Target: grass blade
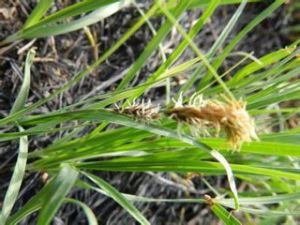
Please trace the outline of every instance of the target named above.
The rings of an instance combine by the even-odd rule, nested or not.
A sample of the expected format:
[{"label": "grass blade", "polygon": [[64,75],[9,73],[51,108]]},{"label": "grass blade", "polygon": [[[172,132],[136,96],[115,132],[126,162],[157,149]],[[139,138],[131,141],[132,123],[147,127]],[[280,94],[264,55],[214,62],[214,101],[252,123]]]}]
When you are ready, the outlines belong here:
[{"label": "grass blade", "polygon": [[[181,172],[192,172],[203,173],[211,175],[218,175],[225,174],[224,166],[216,162],[196,160],[188,160],[182,161],[183,156],[179,159],[169,160],[156,160],[155,163],[152,157],[151,160],[141,158],[142,163],[136,159],[141,159],[137,157],[130,157],[130,158],[120,162],[115,160],[113,161],[90,162],[84,163],[84,162],[75,164],[77,167],[83,169],[95,170],[104,171],[116,171],[139,172],[151,171],[160,172],[170,171]],[[240,175],[256,175],[264,177],[281,178],[299,181],[300,179],[299,170],[294,171],[290,172],[286,168],[280,169],[277,167],[268,168],[264,168],[258,165],[251,166],[247,165],[235,164],[231,163],[230,165],[235,174]],[[52,165],[43,164],[42,168],[45,167],[49,167]],[[52,169],[56,170],[57,166],[54,164]],[[33,169],[37,170],[41,168],[38,167]]]},{"label": "grass blade", "polygon": [[[242,2],[228,23],[222,32],[209,51],[206,57],[210,60],[217,52],[223,45],[232,30],[240,17],[248,1],[247,0],[243,0]],[[204,71],[204,69],[203,65],[200,65],[195,71],[185,84],[181,87],[180,91],[183,92],[187,91],[188,89],[192,87],[194,83],[202,72]]]},{"label": "grass blade", "polygon": [[[210,0],[190,0],[191,3],[190,4],[189,8],[193,8],[204,7],[210,3],[212,1]],[[222,5],[226,5],[239,4],[243,1],[241,0],[223,0],[219,3]],[[249,0],[249,2],[260,2],[264,0],[262,0]]]},{"label": "grass blade", "polygon": [[209,62],[209,61],[206,56],[202,53],[195,43],[186,33],[180,24],[178,24],[178,23],[172,14],[166,9],[162,6],[161,5],[161,9],[166,16],[174,25],[177,29],[180,34],[187,40],[189,44],[192,49],[197,55],[199,57],[202,59],[203,63],[207,68],[208,70],[216,80],[223,89],[226,94],[228,95],[229,99],[230,99],[234,100],[235,98],[231,92],[223,81],[220,77],[217,72],[214,68]]},{"label": "grass blade", "polygon": [[127,6],[128,6],[128,1],[120,1],[105,6],[95,10],[89,14],[78,19],[70,22],[69,23],[40,25],[28,28],[24,30],[19,34],[18,39],[27,39],[44,37],[62,34],[77,30],[95,23],[100,21],[107,17],[108,17],[115,13],[119,10]]},{"label": "grass blade", "polygon": [[227,177],[229,184],[231,190],[233,194],[235,206],[235,209],[238,210],[239,208],[238,194],[234,178],[232,170],[229,164],[222,154],[215,150],[214,149],[211,153],[211,155],[215,158],[224,166],[227,176]]},{"label": "grass blade", "polygon": [[23,109],[26,100],[27,100],[30,88],[30,68],[33,62],[34,56],[35,56],[35,52],[32,48],[28,53],[26,59],[25,64],[24,79],[21,88],[15,101],[11,110],[10,114],[16,113],[18,111],[22,109]]},{"label": "grass blade", "polygon": [[72,199],[68,198],[63,201],[67,203],[72,203],[77,205],[81,207],[83,210],[87,218],[88,222],[89,225],[98,225],[97,219],[95,215],[91,209],[84,203],[75,199]]},{"label": "grass blade", "polygon": [[230,33],[236,24],[241,15],[245,8],[248,1],[249,0],[242,0],[240,5],[228,23],[218,38],[213,45],[209,51],[208,55],[215,55],[215,54],[217,51],[223,44],[227,39]]},{"label": "grass blade", "polygon": [[242,225],[242,223],[235,218],[232,214],[232,213],[229,212],[223,207],[219,204],[217,203],[212,203],[211,207],[210,207],[211,209],[218,218],[226,225]]},{"label": "grass blade", "polygon": [[[259,205],[274,204],[279,203],[283,201],[298,201],[296,200],[300,199],[300,193],[298,192],[294,192],[296,193],[286,194],[281,194],[273,196],[268,196],[254,197],[250,197],[240,198],[239,201],[241,206],[250,205]],[[232,203],[234,203],[233,199],[221,199],[217,202],[228,207],[232,207],[231,208],[235,205]]]},{"label": "grass blade", "polygon": [[[19,147],[19,152],[17,160],[13,174],[7,191],[3,203],[2,210],[0,216],[0,224],[5,224],[5,223],[7,219],[10,214],[14,204],[17,198],[22,182],[25,172],[27,160],[28,150],[28,140],[27,136],[24,136],[20,138]],[[23,127],[19,127],[19,131],[23,131]]]},{"label": "grass blade", "polygon": [[23,29],[24,29],[33,25],[34,25],[39,22],[39,21],[42,17],[47,11],[50,7],[52,3],[55,0],[40,0],[30,15],[27,19],[23,27]]},{"label": "grass blade", "polygon": [[[246,27],[237,34],[235,38],[231,40],[231,41],[226,47],[220,56],[214,61],[213,66],[216,71],[219,67],[220,67],[224,60],[230,53],[234,48],[240,41],[242,39],[256,26],[262,21],[268,17],[272,12],[282,5],[286,1],[282,0],[276,0],[266,9],[259,15],[254,18]],[[210,82],[213,77],[213,74],[209,70],[202,81],[201,81],[199,87],[198,85],[198,90],[205,88]]]},{"label": "grass blade", "polygon": [[106,194],[112,198],[117,202],[135,218],[140,224],[145,225],[150,225],[150,224],[146,218],[136,209],[134,205],[125,198],[122,194],[109,184],[102,179],[89,173],[83,172],[83,174],[100,187]]},{"label": "grass blade", "polygon": [[30,214],[35,212],[41,208],[43,201],[48,194],[49,193],[54,181],[54,179],[52,179],[35,195],[20,209],[14,214],[8,218],[7,223],[7,225],[13,225],[17,224],[23,219]]},{"label": "grass blade", "polygon": [[[145,22],[145,18],[143,16],[109,49],[99,58],[91,65],[79,73],[75,75],[73,79],[68,82],[60,88],[54,91],[52,94],[45,98],[40,100],[24,109],[23,109],[18,112],[8,116],[2,119],[0,119],[0,125],[10,122],[15,121],[27,112],[31,111],[44,104],[57,96],[67,90],[82,79],[82,78],[86,76],[94,69],[103,62],[110,56],[121,46],[142,26]],[[145,15],[145,17],[150,18],[158,9],[158,7],[155,3],[148,11]]]},{"label": "grass blade", "polygon": [[[27,160],[28,152],[28,136],[21,136],[19,143],[19,152],[17,160],[14,171],[5,196],[0,216],[0,224],[5,224],[7,219],[10,214],[16,200],[20,189],[25,172]],[[24,80],[18,95],[11,110],[11,114],[16,112],[23,108],[28,97],[30,86],[30,68],[35,54],[34,50],[30,50],[27,55],[25,65]],[[18,126],[20,133],[25,130],[20,126]]]},{"label": "grass blade", "polygon": [[[198,147],[204,151],[209,153],[221,163],[224,167],[228,176],[231,189],[236,200],[236,205],[238,209],[237,192],[235,186],[232,172],[230,167],[225,158],[218,152],[214,151],[208,146],[203,143],[196,141],[192,138],[188,136],[178,136],[174,131],[152,126],[140,123],[133,120],[122,115],[119,115],[115,113],[103,110],[102,113],[97,115],[98,118],[101,117],[105,120],[110,121],[108,122],[118,123],[126,126],[133,127],[137,129],[147,130],[154,133],[165,136],[174,138],[191,145]],[[80,115],[91,118],[95,119],[95,114],[90,113],[82,114],[80,112]],[[71,119],[75,119],[76,114],[72,114]],[[36,122],[38,121],[38,117],[32,121]],[[57,117],[61,119],[61,116]],[[83,117],[80,118],[83,119]]]},{"label": "grass blade", "polygon": [[[166,21],[157,32],[157,33],[148,44],[143,52],[131,67],[127,74],[126,74],[117,88],[117,90],[120,90],[125,88],[133,78],[146,62],[149,57],[151,56],[154,51],[164,39],[168,33],[169,33],[172,28],[171,22],[167,21]],[[177,7],[172,14],[174,18],[178,19],[183,12],[185,11],[189,4],[184,1],[180,1],[180,2]]]},{"label": "grass blade", "polygon": [[[162,77],[162,76],[168,68],[169,67],[176,61],[187,47],[189,43],[186,39],[183,39],[181,43],[176,48],[163,64],[156,70],[154,74],[153,74],[149,77],[148,82],[151,82],[156,80]],[[216,0],[218,1],[211,1],[202,15],[197,21],[193,27],[189,31],[188,35],[192,40],[202,28],[206,22],[217,8],[220,1],[221,0]],[[148,87],[147,85],[145,88],[138,93],[138,95],[141,95]]]},{"label": "grass blade", "polygon": [[56,178],[54,179],[53,183],[50,188],[48,193],[44,200],[42,205],[42,209],[39,214],[38,218],[37,225],[47,225],[49,224],[62,203],[65,196],[66,196],[73,186],[78,176],[78,172],[72,168],[72,167],[67,164],[63,166]]},{"label": "grass blade", "polygon": [[48,25],[55,22],[62,21],[65,19],[76,16],[86,13],[88,13],[92,11],[113,3],[120,2],[120,0],[84,0],[86,1],[81,1],[77,3],[73,4],[58,11],[53,13],[40,21],[40,22],[38,26],[44,25],[42,26]]},{"label": "grass blade", "polygon": [[279,49],[279,50],[268,54],[260,58],[259,61],[263,63],[261,64],[256,63],[258,62],[253,62],[244,67],[234,75],[232,79],[230,80],[230,84],[236,84],[244,78],[249,75],[252,74],[257,71],[270,65],[279,61],[292,53],[295,49],[294,47],[288,47],[283,49]]}]

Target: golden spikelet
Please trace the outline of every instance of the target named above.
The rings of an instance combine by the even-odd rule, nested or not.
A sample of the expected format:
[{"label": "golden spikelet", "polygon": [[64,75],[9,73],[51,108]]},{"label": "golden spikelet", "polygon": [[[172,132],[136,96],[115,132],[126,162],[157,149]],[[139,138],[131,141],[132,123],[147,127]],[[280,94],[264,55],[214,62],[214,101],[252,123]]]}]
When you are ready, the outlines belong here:
[{"label": "golden spikelet", "polygon": [[145,103],[143,99],[141,102],[135,101],[132,102],[134,103],[129,103],[128,106],[124,107],[118,107],[117,105],[115,111],[121,114],[124,114],[139,120],[148,121],[159,119],[159,110],[160,110],[159,106],[153,105],[150,100],[146,103]]},{"label": "golden spikelet", "polygon": [[216,135],[219,135],[220,130],[224,130],[225,133],[230,144],[234,150],[239,150],[243,142],[250,142],[253,140],[258,140],[255,130],[254,120],[250,116],[246,110],[246,103],[241,100],[237,101],[230,101],[224,102],[209,100],[203,100],[201,96],[192,96],[190,102],[186,105],[182,105],[182,99],[181,95],[176,102],[174,107],[167,111],[167,114],[177,121],[180,122],[186,123],[199,130],[205,130],[209,127],[214,127],[216,130]]}]

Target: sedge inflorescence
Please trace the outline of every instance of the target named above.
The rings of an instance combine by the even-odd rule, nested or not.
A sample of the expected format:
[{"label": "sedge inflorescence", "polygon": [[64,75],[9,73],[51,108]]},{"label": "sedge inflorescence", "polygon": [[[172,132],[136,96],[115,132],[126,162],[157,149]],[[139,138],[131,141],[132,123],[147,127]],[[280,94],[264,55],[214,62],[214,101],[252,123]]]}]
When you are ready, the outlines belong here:
[{"label": "sedge inflorescence", "polygon": [[[205,100],[202,95],[194,94],[196,95],[191,96],[189,102],[184,105],[181,94],[178,100],[174,101],[174,105],[170,108],[164,111],[166,115],[175,120],[179,124],[188,124],[191,128],[193,134],[199,135],[211,135],[208,131],[211,127],[215,129],[215,136],[219,136],[220,132],[223,130],[231,147],[235,150],[239,150],[241,146],[244,142],[250,142],[254,140],[258,140],[257,134],[256,134],[254,121],[250,116],[246,109],[246,103],[241,100],[226,100],[222,101],[213,99]],[[148,121],[159,120],[161,111],[159,106],[152,104],[150,100],[146,102],[142,100],[143,101],[134,101],[130,105],[129,103],[124,107],[117,107],[114,111],[132,117],[139,120]]]},{"label": "sedge inflorescence", "polygon": [[131,103],[127,102],[127,106],[123,107],[120,107],[116,105],[115,111],[122,114],[127,115],[136,119],[145,121],[149,121],[156,120],[160,118],[159,111],[160,113],[160,108],[158,105],[154,105],[151,103],[151,99],[146,102],[143,100],[139,101],[135,100]]},{"label": "sedge inflorescence", "polygon": [[253,140],[258,140],[257,133],[256,135],[254,120],[251,118],[246,109],[246,103],[241,100],[222,101],[214,100],[204,100],[201,95],[194,95],[187,104],[183,105],[181,95],[175,103],[174,107],[168,110],[168,114],[179,123],[186,123],[193,127],[193,129],[205,131],[210,127],[214,127],[216,130],[216,136],[218,136],[220,131],[224,131],[231,146],[235,150],[239,150],[241,146],[244,142],[250,142]]}]

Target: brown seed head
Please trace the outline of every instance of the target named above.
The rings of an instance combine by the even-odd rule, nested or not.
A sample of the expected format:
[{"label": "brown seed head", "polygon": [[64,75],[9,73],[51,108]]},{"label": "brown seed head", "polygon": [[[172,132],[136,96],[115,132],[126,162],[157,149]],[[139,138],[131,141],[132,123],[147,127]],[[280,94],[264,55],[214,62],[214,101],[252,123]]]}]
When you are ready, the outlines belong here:
[{"label": "brown seed head", "polygon": [[191,101],[186,105],[182,105],[182,100],[180,99],[176,102],[174,108],[169,109],[167,113],[170,117],[174,119],[178,122],[186,123],[199,130],[206,130],[206,128],[211,127],[216,128],[216,135],[219,135],[220,130],[224,130],[225,133],[230,144],[234,150],[239,150],[243,142],[249,142],[253,140],[258,140],[255,130],[254,122],[246,110],[246,104],[242,101],[232,101],[224,102],[209,100],[203,100],[201,96],[201,100],[197,97],[193,97]]},{"label": "brown seed head", "polygon": [[250,142],[253,140],[259,140],[255,130],[255,126],[254,121],[250,116],[246,110],[246,105],[243,101],[239,100],[241,101],[233,101],[227,104],[225,108],[226,108],[226,112],[225,116],[222,120],[222,126],[227,135],[229,142],[234,149],[239,150],[243,142]]}]

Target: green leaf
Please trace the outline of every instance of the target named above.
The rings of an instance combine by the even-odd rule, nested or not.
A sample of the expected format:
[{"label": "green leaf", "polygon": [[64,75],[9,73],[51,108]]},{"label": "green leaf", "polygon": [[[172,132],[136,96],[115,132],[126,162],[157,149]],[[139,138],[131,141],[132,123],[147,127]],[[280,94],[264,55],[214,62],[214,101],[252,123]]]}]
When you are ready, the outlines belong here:
[{"label": "green leaf", "polygon": [[18,112],[8,116],[2,119],[0,119],[0,125],[3,124],[14,121],[18,120],[21,117],[27,112],[29,112],[35,109],[49,101],[57,96],[67,90],[82,79],[82,78],[86,76],[94,69],[107,59],[110,56],[132,36],[145,22],[145,18],[150,18],[158,9],[158,5],[154,4],[148,11],[145,15],[145,17],[140,18],[113,46],[112,47],[102,54],[102,56],[95,61],[92,65],[87,66],[87,68],[75,75],[73,79],[69,81],[64,85],[56,90],[51,94],[47,97],[46,97],[31,105],[26,108],[21,110]]},{"label": "green leaf", "polygon": [[[298,192],[294,192],[296,193],[286,194],[280,194],[272,196],[268,196],[252,197],[243,197],[239,199],[239,203],[244,206],[247,205],[259,205],[274,204],[279,203],[285,201],[298,201],[296,200],[300,199],[300,193]],[[219,203],[225,206],[233,208],[234,206],[234,200],[232,199],[218,199],[218,203]]]},{"label": "green leaf", "polygon": [[220,204],[216,203],[212,203],[211,209],[218,218],[226,225],[242,225],[242,224],[238,219],[233,216],[231,212],[229,212],[223,207]]},{"label": "green leaf", "polygon": [[224,167],[226,172],[229,185],[231,190],[233,194],[235,206],[235,209],[238,210],[239,208],[238,192],[236,186],[232,170],[229,164],[222,154],[215,150],[214,149],[211,153],[213,157],[217,159]]},{"label": "green leaf", "polygon": [[[22,181],[25,173],[28,153],[28,136],[21,136],[19,143],[19,152],[15,168],[4,199],[2,209],[0,215],[0,224],[4,224],[9,216],[17,198],[19,191],[21,187]],[[12,108],[10,114],[12,114],[18,111],[23,108],[28,97],[29,92],[30,88],[30,69],[35,53],[32,48],[28,53],[26,58],[25,65],[24,79],[21,88]],[[17,126],[20,132],[25,131],[21,126]]]},{"label": "green leaf", "polygon": [[54,181],[54,179],[51,179],[46,185],[23,206],[14,214],[8,218],[7,223],[7,225],[13,225],[17,224],[23,219],[27,216],[35,212],[40,209],[44,200],[48,195],[53,185]]},{"label": "green leaf", "polygon": [[[151,82],[156,80],[162,77],[162,76],[173,63],[180,57],[183,52],[187,47],[189,43],[187,39],[183,39],[181,42],[167,59],[164,63],[162,63],[158,69],[149,77],[147,82]],[[189,31],[188,36],[192,39],[196,36],[198,32],[202,29],[205,24],[205,23],[210,17],[216,9],[220,1],[221,0],[216,0],[218,1],[210,1],[210,3],[205,10],[201,16]],[[140,95],[151,85],[149,84],[139,91],[140,92],[134,96],[138,96]]]},{"label": "green leaf", "polygon": [[[231,41],[225,48],[215,61],[214,61],[212,65],[216,71],[222,64],[224,60],[230,53],[234,48],[240,41],[242,39],[256,26],[265,19],[275,10],[283,4],[285,3],[285,0],[276,0],[266,9],[257,16],[244,27]],[[208,72],[203,79],[198,87],[198,91],[206,87],[209,83],[213,77],[213,75],[209,70]]]},{"label": "green leaf", "polygon": [[38,3],[27,19],[23,27],[23,29],[24,29],[33,25],[34,25],[39,22],[39,21],[42,17],[47,11],[50,7],[52,3],[55,0],[39,0]]},{"label": "green leaf", "polygon": [[89,14],[70,22],[58,24],[46,23],[45,25],[42,23],[32,27],[27,28],[20,33],[18,38],[24,39],[44,37],[62,34],[77,30],[95,23],[100,21],[107,17],[108,17],[125,7],[128,6],[128,1],[121,0],[123,1],[116,2],[99,8]]},{"label": "green leaf", "polygon": [[[246,5],[247,1],[248,0],[243,0],[238,8],[235,12],[226,26],[221,33],[218,38],[214,43],[207,54],[207,57],[210,61],[212,57],[214,57],[218,50],[221,48],[238,21]],[[186,91],[193,86],[195,82],[199,76],[204,70],[204,69],[203,65],[199,65],[199,66],[194,72],[185,84],[181,87],[180,92],[184,92]]]},{"label": "green leaf", "polygon": [[41,20],[38,26],[43,26],[47,25],[52,24],[55,22],[62,21],[72,17],[87,13],[113,3],[120,2],[120,0],[86,0],[75,3],[56,12],[55,12]]},{"label": "green leaf", "polygon": [[235,99],[233,95],[224,82],[220,77],[216,70],[214,68],[210,63],[206,56],[205,56],[195,43],[189,36],[185,31],[182,26],[178,23],[174,17],[168,10],[168,9],[163,7],[163,5],[161,5],[161,9],[164,14],[174,25],[180,34],[188,41],[189,45],[196,55],[201,58],[203,63],[206,67],[207,69],[212,75],[222,88],[228,98],[233,100]]},{"label": "green leaf", "polygon": [[[216,154],[216,151],[212,151],[210,147],[200,142],[199,142],[188,136],[180,136],[171,130],[164,129],[157,127],[144,124],[134,121],[131,119],[122,115],[119,115],[115,113],[103,110],[98,115],[94,113],[98,111],[90,111],[90,113],[84,113],[80,112],[69,114],[70,117],[67,119],[75,119],[78,115],[82,120],[85,116],[85,119],[97,119],[101,118],[107,121],[124,125],[136,128],[136,129],[147,130],[151,132],[165,136],[170,137],[181,140],[181,141],[195,146],[210,154],[220,162],[226,169],[227,174],[229,179],[230,177],[231,189],[236,199],[237,199],[237,193],[235,188],[234,181],[231,177],[233,176],[230,167],[227,162],[226,159],[219,154]],[[67,114],[60,114],[57,118],[67,118],[63,115],[69,115]],[[37,117],[32,121],[36,122],[38,121]],[[238,203],[236,200],[237,206],[238,208]],[[49,117],[47,120],[49,121]]]},{"label": "green leaf", "polygon": [[67,164],[62,167],[59,173],[54,180],[52,185],[50,187],[46,197],[43,199],[43,203],[38,218],[37,225],[46,225],[50,224],[52,219],[62,203],[63,203],[64,198],[69,192],[73,186],[78,176],[78,172],[72,168],[72,167]]},{"label": "green leaf", "polygon": [[122,194],[109,184],[102,179],[98,177],[88,173],[84,172],[82,172],[83,174],[100,187],[106,194],[112,198],[118,203],[134,217],[140,224],[145,225],[150,225],[150,223],[136,208],[133,204],[126,199]]},{"label": "green leaf", "polygon": [[[39,20],[45,12],[49,7],[52,1],[46,0],[47,1],[41,0],[40,2],[30,16],[29,21],[21,30],[14,34],[6,38],[2,43],[7,43],[15,41],[19,39],[27,39],[51,36],[65,33],[80,29],[86,26],[88,26],[101,20],[113,14],[122,8],[126,7],[130,4],[131,0],[107,0],[101,1],[97,0],[88,0],[77,3],[63,9],[57,12],[52,14],[41,20]],[[85,15],[78,19],[71,21],[71,22],[65,19],[78,15],[83,14],[88,13],[90,14]],[[95,10],[90,13],[89,12]]]},{"label": "green leaf", "polygon": [[15,101],[11,110],[10,114],[11,114],[15,113],[23,108],[28,97],[29,92],[30,88],[30,68],[33,62],[34,56],[35,56],[35,52],[34,49],[31,49],[27,54],[25,64],[24,79],[21,88]]},{"label": "green leaf", "polygon": [[[14,204],[17,198],[22,182],[25,172],[27,160],[28,150],[28,140],[27,136],[24,136],[20,138],[19,147],[19,152],[15,168],[4,199],[2,209],[0,215],[0,224],[5,224],[5,222],[10,214]],[[23,127],[19,127],[19,131],[23,131]]]},{"label": "green leaf", "polygon": [[[212,0],[190,0],[190,4],[189,8],[193,8],[204,7],[208,5],[211,1]],[[222,0],[220,3],[220,5],[224,5],[239,4],[243,1],[241,0]],[[260,2],[264,0],[262,0],[249,0],[249,2]]]},{"label": "green leaf", "polygon": [[[158,47],[159,45],[164,39],[170,31],[172,28],[172,23],[168,21],[165,21],[165,22],[160,28],[157,32],[157,33],[147,45],[145,49],[139,57],[130,68],[128,72],[124,77],[119,85],[118,84],[117,90],[120,90],[125,88],[137,73],[147,61],[147,60]],[[176,8],[173,12],[174,18],[178,19],[183,12],[185,11],[188,6],[188,2],[184,1],[181,0]]]},{"label": "green leaf", "polygon": [[[157,157],[155,161],[151,158],[151,160],[147,159],[145,155],[142,157],[134,157],[124,158],[117,160],[103,161],[77,162],[76,167],[83,169],[95,170],[104,171],[123,171],[132,172],[153,171],[162,172],[166,171],[181,172],[195,172],[207,174],[212,175],[220,175],[226,172],[223,165],[220,164],[220,163],[208,161],[203,161],[195,159],[189,159],[181,160],[185,157],[165,160]],[[290,173],[287,168],[279,168],[276,166],[265,168],[261,165],[247,165],[237,164],[231,163],[230,166],[234,173],[240,175],[258,175],[263,177],[267,177],[282,178],[294,180],[300,180],[299,170],[293,170]],[[51,169],[54,169],[58,166],[54,165]],[[48,166],[46,163],[44,166]],[[39,167],[35,168],[38,169]]]},{"label": "green leaf", "polygon": [[258,62],[253,62],[244,67],[233,76],[229,83],[231,84],[235,84],[247,76],[257,71],[270,65],[279,61],[289,55],[295,50],[295,47],[290,47],[282,49],[281,49],[277,51],[270,53],[260,58],[259,60],[262,64],[256,63]]},{"label": "green leaf", "polygon": [[[7,224],[8,225],[14,225],[18,223],[27,216],[37,211],[42,207],[43,203],[49,194],[49,193],[53,187],[53,184],[55,179],[52,179],[43,187],[41,191],[40,191],[35,195],[21,208],[13,215],[8,219]],[[97,219],[94,213],[93,212],[86,204],[75,199],[66,198],[62,201],[65,203],[70,203],[75,204],[81,207],[85,213],[87,218],[90,225],[96,225],[98,224]]]},{"label": "green leaf", "polygon": [[67,198],[63,201],[67,203],[72,203],[77,205],[81,207],[83,210],[87,218],[88,222],[89,225],[98,225],[97,219],[95,215],[91,209],[84,203],[75,199],[73,199]]}]

